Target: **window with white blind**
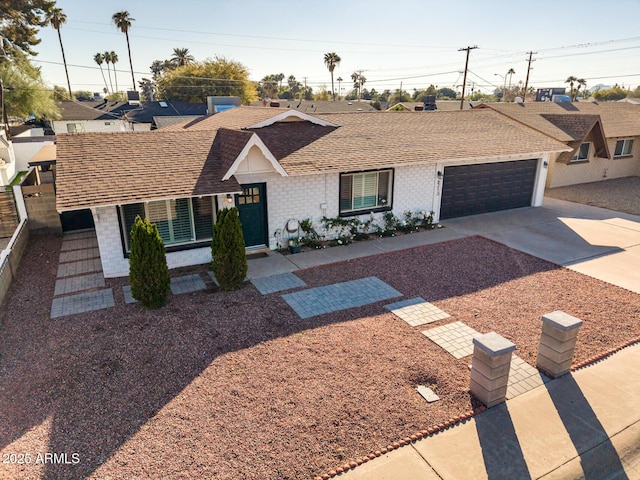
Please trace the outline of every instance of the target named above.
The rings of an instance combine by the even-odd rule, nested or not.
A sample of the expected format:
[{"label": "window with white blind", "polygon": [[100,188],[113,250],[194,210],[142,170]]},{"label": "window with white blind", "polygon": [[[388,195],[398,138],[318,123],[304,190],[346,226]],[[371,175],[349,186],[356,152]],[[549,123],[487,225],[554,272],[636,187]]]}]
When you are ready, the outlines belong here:
[{"label": "window with white blind", "polygon": [[614,153],[614,157],[630,156],[632,152],[633,146],[633,139],[625,139],[621,140],[617,140]]},{"label": "window with white blind", "polygon": [[340,215],[353,215],[366,212],[386,210],[391,208],[391,198],[393,170],[385,170],[340,174]]},{"label": "window with white blind", "polygon": [[203,197],[199,198],[184,198],[149,202],[123,205],[120,208],[120,216],[126,253],[130,251],[130,231],[138,215],[156,224],[160,235],[165,246],[172,246],[198,244],[212,239],[213,225],[215,218],[215,206],[213,197]]}]

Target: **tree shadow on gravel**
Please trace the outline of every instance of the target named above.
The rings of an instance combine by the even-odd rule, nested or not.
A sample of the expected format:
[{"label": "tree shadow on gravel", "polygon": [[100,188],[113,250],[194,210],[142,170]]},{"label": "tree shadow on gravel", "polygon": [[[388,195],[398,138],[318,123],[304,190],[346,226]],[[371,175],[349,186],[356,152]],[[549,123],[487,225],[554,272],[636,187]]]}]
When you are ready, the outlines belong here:
[{"label": "tree shadow on gravel", "polygon": [[[135,305],[123,305],[121,285],[125,282],[110,281],[116,295],[116,306],[109,309],[50,320],[49,313],[56,269],[42,270],[42,259],[51,248],[45,238],[33,239],[0,318],[0,451],[16,443],[33,428],[52,418],[52,424],[46,452],[79,454],[79,464],[46,464],[43,479],[84,478],[91,475],[162,409],[175,398],[217,358],[273,340],[327,325],[347,322],[364,316],[384,313],[383,302],[300,321],[278,294],[261,296],[251,284],[236,292],[201,292],[172,297],[166,306],[154,311]],[[483,240],[464,240],[396,253],[386,259],[396,266],[394,271],[377,271],[375,264],[372,272],[408,296],[420,293],[429,301],[460,295],[555,267],[543,261],[531,262],[508,248]],[[346,280],[359,269],[349,269],[351,262],[320,268],[330,269],[331,275],[320,274],[317,268],[298,273],[311,286],[321,278],[323,284]],[[476,261],[449,263],[451,257],[463,255],[469,247],[488,261],[480,266]],[[504,262],[507,266],[497,274],[494,262]],[[361,259],[366,267],[372,259]]]}]

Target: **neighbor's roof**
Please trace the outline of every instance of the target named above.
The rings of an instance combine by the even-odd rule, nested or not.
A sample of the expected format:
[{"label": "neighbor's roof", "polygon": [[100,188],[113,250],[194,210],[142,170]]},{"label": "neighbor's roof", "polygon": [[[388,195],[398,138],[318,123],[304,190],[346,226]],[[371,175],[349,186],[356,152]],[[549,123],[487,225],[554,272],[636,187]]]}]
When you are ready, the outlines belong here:
[{"label": "neighbor's roof", "polygon": [[224,172],[221,163],[213,152],[214,136],[207,132],[198,131],[178,132],[156,131],[68,134],[57,139],[57,192],[56,207],[60,211],[161,199],[239,192],[241,188],[234,178],[221,182]]},{"label": "neighbor's roof", "polygon": [[164,198],[192,196],[238,191],[239,185],[233,178],[223,183],[222,178],[255,133],[274,156],[288,175],[302,175],[329,172],[339,172],[456,160],[483,160],[499,158],[517,158],[567,150],[568,146],[489,109],[482,109],[452,112],[434,112],[426,116],[423,112],[367,112],[314,115],[320,124],[292,118],[259,128],[247,128],[288,111],[284,109],[244,107],[230,110],[184,124],[150,132],[89,133],[66,135],[58,140],[58,210],[82,208]]},{"label": "neighbor's roof", "polygon": [[167,116],[202,116],[207,114],[207,107],[206,103],[193,103],[171,100],[162,101],[143,102],[135,108],[131,109],[126,112],[126,118],[135,123],[151,123],[154,117]]},{"label": "neighbor's roof", "polygon": [[557,135],[558,131],[554,131],[546,119],[541,115],[599,115],[602,121],[602,126],[607,138],[614,138],[640,136],[640,106],[623,102],[587,102],[561,103],[545,102],[511,103],[494,103],[482,105],[483,108],[491,108],[523,123],[560,139]]},{"label": "neighbor's roof", "polygon": [[116,120],[121,118],[125,111],[137,108],[138,106],[130,105],[126,102],[111,102],[106,100],[98,101],[65,101],[58,103],[61,116],[61,120]]}]

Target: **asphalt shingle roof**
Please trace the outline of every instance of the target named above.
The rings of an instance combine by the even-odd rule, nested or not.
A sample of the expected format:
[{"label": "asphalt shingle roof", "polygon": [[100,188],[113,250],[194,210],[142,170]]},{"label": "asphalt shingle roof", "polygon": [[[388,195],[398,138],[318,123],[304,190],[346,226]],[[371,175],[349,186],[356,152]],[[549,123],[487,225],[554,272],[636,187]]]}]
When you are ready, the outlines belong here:
[{"label": "asphalt shingle roof", "polygon": [[348,171],[455,160],[481,161],[498,157],[515,158],[547,152],[559,152],[567,149],[566,145],[489,109],[448,112],[394,112],[318,114],[314,117],[339,126],[323,126],[309,122],[292,119],[259,128],[246,128],[280,114],[284,109],[241,107],[183,124],[149,132],[88,133],[61,136],[58,140],[58,193],[57,208],[61,210],[135,202],[145,200],[213,194],[239,191],[239,185],[234,178],[222,183],[222,178],[252,136],[257,134],[280,163],[288,175],[302,175],[327,172]]},{"label": "asphalt shingle roof", "polygon": [[56,206],[59,211],[138,202],[151,200],[238,192],[242,189],[234,178],[222,182],[224,172],[221,163],[214,153],[214,136],[207,132],[198,131],[186,132],[167,132],[159,130],[155,131],[71,134],[60,136],[57,141],[57,195]]},{"label": "asphalt shingle roof", "polygon": [[606,138],[615,138],[640,136],[640,106],[624,102],[586,102],[563,103],[543,102],[533,102],[520,104],[516,103],[497,103],[487,104],[483,106],[493,109],[532,127],[551,135],[563,141],[569,141],[570,138],[561,139],[557,130],[553,130],[549,123],[542,115],[599,115],[601,119]]}]

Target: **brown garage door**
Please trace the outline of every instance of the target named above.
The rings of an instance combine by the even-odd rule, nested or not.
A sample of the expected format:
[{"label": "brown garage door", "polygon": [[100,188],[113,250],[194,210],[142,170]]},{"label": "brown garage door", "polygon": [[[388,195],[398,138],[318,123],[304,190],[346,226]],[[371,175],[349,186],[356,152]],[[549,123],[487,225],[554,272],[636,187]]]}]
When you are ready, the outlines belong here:
[{"label": "brown garage door", "polygon": [[440,214],[441,219],[451,218],[522,207],[531,205],[538,161],[537,159],[445,167],[444,173]]}]

